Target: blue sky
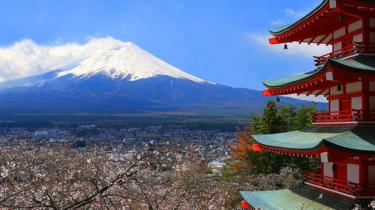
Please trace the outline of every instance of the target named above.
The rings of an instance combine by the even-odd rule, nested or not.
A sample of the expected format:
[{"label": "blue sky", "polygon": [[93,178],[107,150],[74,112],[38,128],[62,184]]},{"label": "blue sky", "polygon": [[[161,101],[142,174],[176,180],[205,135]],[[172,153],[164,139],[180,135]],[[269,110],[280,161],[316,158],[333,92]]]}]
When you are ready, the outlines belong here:
[{"label": "blue sky", "polygon": [[254,89],[263,89],[262,81],[311,70],[313,66],[311,55],[318,51],[312,50],[306,53],[303,48],[291,49],[287,52],[280,50],[282,46],[268,47],[266,41],[268,29],[292,22],[318,5],[321,0],[264,0],[260,1],[248,0],[58,0],[16,0],[2,2],[0,9],[0,47],[4,49],[25,39],[29,39],[40,45],[57,45],[69,42],[82,43],[87,42],[89,38],[110,36],[121,40],[134,42],[146,50],[187,72],[207,80],[236,87],[244,87]]}]

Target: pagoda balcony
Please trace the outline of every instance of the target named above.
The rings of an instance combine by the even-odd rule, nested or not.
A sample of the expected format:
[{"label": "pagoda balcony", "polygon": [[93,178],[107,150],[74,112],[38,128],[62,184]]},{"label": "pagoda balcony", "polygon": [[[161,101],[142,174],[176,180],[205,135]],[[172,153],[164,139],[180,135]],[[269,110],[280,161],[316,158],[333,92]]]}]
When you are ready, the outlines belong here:
[{"label": "pagoda balcony", "polygon": [[304,175],[304,183],[310,186],[317,188],[319,188],[323,190],[332,192],[338,194],[346,194],[350,196],[354,196],[359,195],[359,194],[361,190],[359,184],[353,183],[351,183],[345,180],[336,178],[328,177],[322,175],[317,173],[305,172]]},{"label": "pagoda balcony", "polygon": [[350,56],[355,54],[362,53],[375,53],[375,43],[356,42],[352,44],[354,45],[339,50],[331,52],[321,56],[314,56],[315,65],[318,66],[323,65],[327,60],[332,59],[338,59]]},{"label": "pagoda balcony", "polygon": [[347,124],[356,124],[363,119],[363,115],[361,110],[352,109],[354,110],[348,111],[327,112],[313,112],[312,115],[312,121],[314,125],[328,125]]},{"label": "pagoda balcony", "polygon": [[304,174],[304,183],[312,187],[317,188],[321,190],[326,191],[333,193],[342,195],[348,197],[353,198],[357,197],[373,195],[375,192],[375,184],[371,184],[367,183],[365,185],[361,185],[356,183],[353,183],[343,179],[336,178],[324,176],[320,174],[316,173],[306,172]]}]

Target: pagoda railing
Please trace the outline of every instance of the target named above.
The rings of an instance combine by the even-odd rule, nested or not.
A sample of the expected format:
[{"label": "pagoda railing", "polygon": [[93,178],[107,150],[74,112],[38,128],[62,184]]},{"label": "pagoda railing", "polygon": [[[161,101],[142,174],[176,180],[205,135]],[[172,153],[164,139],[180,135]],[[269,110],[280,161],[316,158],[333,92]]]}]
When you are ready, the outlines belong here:
[{"label": "pagoda railing", "polygon": [[312,115],[312,122],[314,123],[318,123],[337,122],[355,122],[360,121],[362,117],[362,113],[361,110],[358,110],[354,109],[350,111],[346,111],[326,112],[313,112]]},{"label": "pagoda railing", "polygon": [[358,195],[361,191],[359,184],[348,182],[347,180],[336,178],[324,176],[320,174],[316,173],[306,172],[304,174],[304,182],[307,183],[330,189],[336,191],[344,193],[351,195]]},{"label": "pagoda railing", "polygon": [[370,195],[374,195],[375,193],[375,183],[373,184],[368,183],[364,185],[363,185],[360,187],[361,195],[369,196]]},{"label": "pagoda railing", "polygon": [[374,43],[354,42],[353,45],[342,49],[331,52],[321,56],[314,56],[315,64],[317,66],[319,66],[323,64],[329,59],[337,59],[349,56],[353,54],[362,53],[375,53],[375,43]]}]

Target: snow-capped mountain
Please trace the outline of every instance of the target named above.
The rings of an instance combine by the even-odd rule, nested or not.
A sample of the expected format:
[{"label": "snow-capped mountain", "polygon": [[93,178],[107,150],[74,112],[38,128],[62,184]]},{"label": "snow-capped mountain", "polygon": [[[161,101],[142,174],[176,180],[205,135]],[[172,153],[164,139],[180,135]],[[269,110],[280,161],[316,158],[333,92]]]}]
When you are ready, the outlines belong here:
[{"label": "snow-capped mountain", "polygon": [[128,79],[129,81],[133,81],[160,76],[167,76],[180,79],[186,79],[201,83],[205,82],[204,80],[189,74],[165,62],[137,46],[137,45],[131,42],[126,42],[117,47],[101,53],[92,56],[85,59],[72,69],[65,70],[58,73],[57,77],[61,77],[70,74],[76,77],[88,77],[99,74],[103,74],[114,79]]},{"label": "snow-capped mountain", "polygon": [[[38,75],[0,83],[0,113],[27,112],[109,112],[113,113],[141,111],[167,111],[228,112],[239,111],[247,113],[260,111],[270,98],[263,97],[259,91],[240,88],[234,88],[209,82],[187,73],[165,62],[142,49],[133,43],[117,41],[113,46],[104,50],[98,50],[85,57],[62,68]],[[287,103],[302,104],[308,103],[292,99],[286,98],[282,100]]]}]

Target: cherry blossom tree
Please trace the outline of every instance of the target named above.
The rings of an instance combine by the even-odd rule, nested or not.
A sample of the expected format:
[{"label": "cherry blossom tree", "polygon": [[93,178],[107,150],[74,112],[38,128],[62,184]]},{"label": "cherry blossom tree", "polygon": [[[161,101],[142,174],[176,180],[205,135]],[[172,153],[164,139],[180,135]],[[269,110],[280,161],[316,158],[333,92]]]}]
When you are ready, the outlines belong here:
[{"label": "cherry blossom tree", "polygon": [[40,145],[20,144],[16,146],[4,146],[0,148],[0,207],[12,209],[127,209],[228,209],[227,201],[233,191],[232,187],[218,178],[209,174],[205,161],[201,159],[199,155],[187,152],[184,158],[179,158],[175,148],[152,148],[146,147],[130,152],[125,152],[113,155],[98,147],[80,151],[63,145],[55,144]]}]

